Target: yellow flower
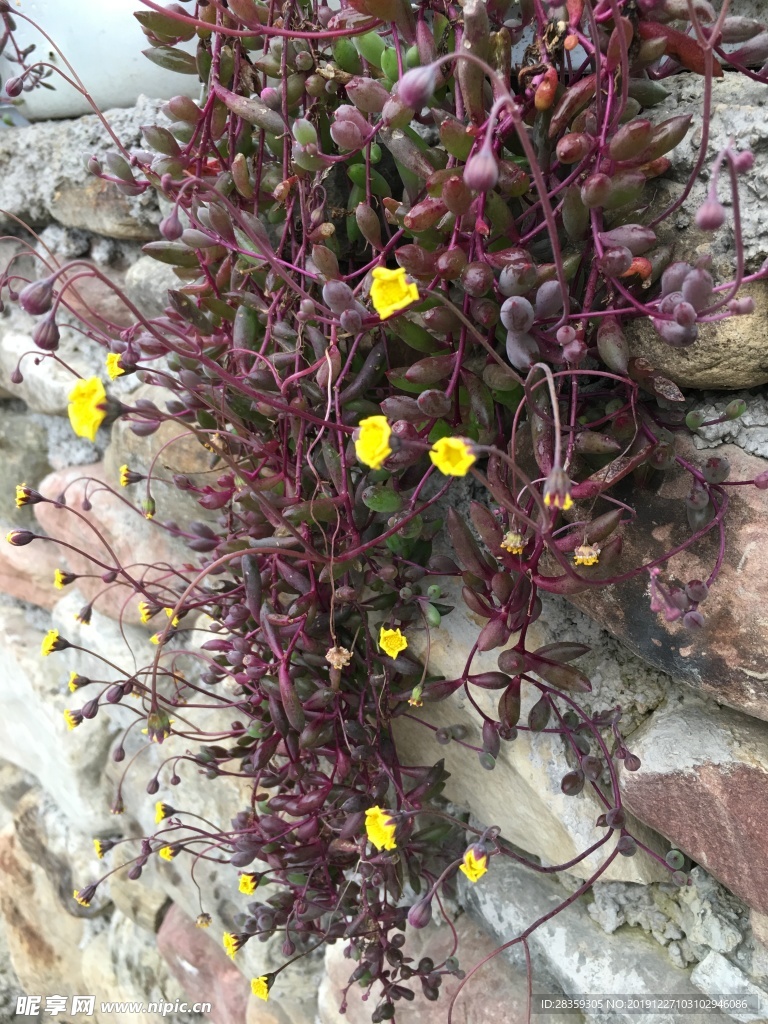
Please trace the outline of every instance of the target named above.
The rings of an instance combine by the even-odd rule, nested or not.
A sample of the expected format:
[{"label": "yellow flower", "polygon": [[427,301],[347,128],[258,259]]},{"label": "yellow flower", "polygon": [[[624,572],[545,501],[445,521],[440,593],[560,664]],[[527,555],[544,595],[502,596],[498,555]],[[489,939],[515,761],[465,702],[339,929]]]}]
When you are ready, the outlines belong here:
[{"label": "yellow flower", "polygon": [[142,623],[147,623],[153,614],[151,607],[145,600],[138,603],[138,608]]},{"label": "yellow flower", "polygon": [[454,476],[464,476],[477,458],[473,453],[470,445],[462,438],[446,436],[437,440],[433,445],[429,453],[431,461],[442,474]]},{"label": "yellow flower", "polygon": [[163,859],[168,861],[172,861],[176,855],[178,851],[171,846],[167,845],[162,847],[159,851],[159,856]]},{"label": "yellow flower", "polygon": [[82,720],[82,714],[78,712],[70,710],[65,710],[63,714],[69,730],[71,731],[81,724]]},{"label": "yellow flower", "polygon": [[211,916],[207,913],[202,913],[197,916],[195,923],[196,927],[205,929],[211,925],[212,921]]},{"label": "yellow flower", "polygon": [[85,895],[85,891],[73,890],[73,896],[77,903],[82,906],[86,907],[90,906],[90,899]]},{"label": "yellow flower", "polygon": [[179,625],[179,617],[174,615],[172,608],[166,607],[164,611],[167,617],[172,620],[171,625],[175,627]]},{"label": "yellow flower", "polygon": [[159,632],[154,634],[150,638],[150,642],[156,645],[160,644],[163,635]]},{"label": "yellow flower", "polygon": [[574,564],[590,566],[598,563],[601,549],[595,545],[583,544],[576,548],[574,552]]},{"label": "yellow flower", "polygon": [[76,578],[73,574],[57,568],[54,574],[54,587],[57,589],[62,589],[73,582]]},{"label": "yellow flower", "polygon": [[391,434],[391,428],[385,416],[381,415],[374,415],[362,420],[359,425],[358,435],[355,441],[355,449],[358,460],[373,469],[379,469],[385,460],[392,452],[389,442]]},{"label": "yellow flower", "polygon": [[129,476],[130,470],[127,464],[125,464],[120,467],[119,474],[120,474],[119,479],[120,485],[123,487],[127,487],[130,482]]},{"label": "yellow flower", "polygon": [[462,864],[458,867],[471,882],[475,883],[487,872],[488,858],[487,853],[477,856],[475,847],[471,847],[465,852]]},{"label": "yellow flower", "polygon": [[379,644],[380,647],[389,657],[396,658],[399,653],[407,648],[408,644],[407,638],[403,635],[400,629],[387,629],[382,625],[380,629]]},{"label": "yellow flower", "polygon": [[104,841],[94,837],[93,842],[94,848],[97,856],[100,860],[104,858],[106,852],[112,848],[113,843],[109,841]]},{"label": "yellow flower", "polygon": [[523,553],[525,542],[523,537],[520,533],[513,531],[508,531],[505,535],[501,543],[500,547],[512,554],[519,555]]},{"label": "yellow flower", "polygon": [[266,975],[251,979],[251,990],[252,994],[265,1001],[269,998],[270,980]]},{"label": "yellow flower", "polygon": [[376,311],[381,319],[385,319],[419,299],[419,292],[416,283],[407,282],[405,269],[401,268],[391,270],[385,267],[375,267],[372,272],[373,281],[371,286],[370,297]]},{"label": "yellow flower", "polygon": [[16,485],[15,492],[15,503],[17,508],[20,508],[29,503],[29,489],[25,482],[19,485]]},{"label": "yellow flower", "polygon": [[57,630],[51,628],[47,633],[43,639],[41,646],[41,656],[47,656],[56,651],[63,650],[70,646],[69,642],[62,638]]},{"label": "yellow flower", "polygon": [[167,804],[161,801],[157,801],[155,805],[155,823],[158,824],[169,817],[174,813],[174,808]]},{"label": "yellow flower", "polygon": [[365,815],[365,826],[368,839],[378,849],[391,850],[396,848],[395,836],[396,824],[388,814],[377,805],[366,810]]},{"label": "yellow flower", "polygon": [[74,433],[91,441],[95,441],[96,434],[106,415],[106,394],[103,383],[99,377],[92,377],[87,380],[78,380],[69,395],[68,415]]},{"label": "yellow flower", "polygon": [[259,880],[257,876],[251,873],[240,874],[239,885],[239,893],[250,896],[255,892],[259,884]]},{"label": "yellow flower", "polygon": [[570,481],[562,468],[556,465],[545,479],[543,501],[546,506],[566,511],[572,507],[573,501],[570,492]]},{"label": "yellow flower", "polygon": [[68,687],[71,692],[75,692],[81,684],[80,680],[81,678],[76,671],[71,671],[68,683]]},{"label": "yellow flower", "polygon": [[125,371],[121,364],[121,355],[118,353],[109,353],[106,358],[106,369],[111,380],[115,380],[118,376],[123,375]]},{"label": "yellow flower", "polygon": [[236,954],[243,944],[243,938],[237,934],[231,933],[224,933],[222,941],[226,952],[228,956],[233,959]]}]

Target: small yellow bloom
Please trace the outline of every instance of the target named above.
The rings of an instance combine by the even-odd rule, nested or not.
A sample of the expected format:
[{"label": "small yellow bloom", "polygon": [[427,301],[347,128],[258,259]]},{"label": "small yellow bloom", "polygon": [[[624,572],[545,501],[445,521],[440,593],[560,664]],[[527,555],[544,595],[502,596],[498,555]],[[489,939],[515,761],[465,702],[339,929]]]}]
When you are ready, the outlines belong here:
[{"label": "small yellow bloom", "polygon": [[19,485],[16,485],[15,492],[15,503],[17,508],[20,508],[29,503],[29,489],[25,482]]},{"label": "small yellow bloom", "polygon": [[475,852],[475,848],[471,847],[465,852],[462,864],[458,867],[471,882],[475,883],[487,872],[488,858],[487,854],[478,857]]},{"label": "small yellow bloom", "polygon": [[383,625],[380,629],[379,644],[384,653],[395,659],[399,653],[407,648],[408,644],[407,638],[403,635],[400,629],[386,629]]},{"label": "small yellow bloom", "polygon": [[71,710],[65,710],[63,714],[68,728],[70,731],[75,729],[82,721],[82,715]]},{"label": "small yellow bloom", "polygon": [[250,896],[255,892],[259,884],[259,880],[257,876],[251,873],[240,874],[239,883],[239,893]]},{"label": "small yellow bloom", "polygon": [[90,906],[90,899],[78,890],[73,890],[73,896],[77,903],[82,906],[86,907]]},{"label": "small yellow bloom", "polygon": [[202,913],[197,916],[195,923],[196,927],[205,929],[211,925],[212,921],[210,914],[206,913]]},{"label": "small yellow bloom", "polygon": [[50,629],[43,639],[41,646],[41,656],[47,656],[56,651],[65,649],[71,645],[63,638],[61,637],[57,629]]},{"label": "small yellow bloom", "polygon": [[71,671],[68,683],[68,687],[71,692],[75,692],[79,688],[80,682],[79,683],[80,678],[77,672]]},{"label": "small yellow bloom", "polygon": [[458,476],[464,476],[476,460],[475,456],[469,443],[462,438],[446,436],[437,440],[433,445],[429,453],[431,461],[439,471],[445,475]]},{"label": "small yellow bloom", "polygon": [[69,395],[68,415],[74,433],[91,441],[95,441],[96,434],[106,416],[106,394],[103,383],[99,377],[92,377],[86,380],[78,380]]},{"label": "small yellow bloom", "polygon": [[545,481],[543,500],[546,506],[566,511],[572,507],[573,501],[570,492],[570,482],[562,467],[556,466],[550,472]]},{"label": "small yellow bloom", "polygon": [[160,644],[163,635],[159,632],[154,634],[150,638],[150,642],[156,645]]},{"label": "small yellow bloom", "polygon": [[74,577],[72,574],[57,568],[54,574],[54,587],[60,590],[73,581]]},{"label": "small yellow bloom", "polygon": [[176,855],[178,851],[171,846],[167,845],[162,847],[159,851],[159,856],[167,861],[172,861]]},{"label": "small yellow bloom", "polygon": [[93,841],[94,848],[97,856],[100,860],[104,858],[105,853],[103,841],[97,838],[94,838]]},{"label": "small yellow bloom", "polygon": [[417,285],[406,280],[406,272],[404,268],[392,270],[385,267],[375,267],[372,272],[373,281],[371,286],[370,297],[376,311],[381,319],[385,319],[419,299],[419,293]]},{"label": "small yellow bloom", "polygon": [[253,995],[265,1001],[268,999],[270,986],[268,976],[259,976],[261,977],[251,979],[251,991]]},{"label": "small yellow bloom", "polygon": [[153,613],[150,605],[145,600],[138,603],[138,608],[142,623],[147,623],[151,618]]},{"label": "small yellow bloom", "polygon": [[173,614],[173,608],[165,607],[164,611],[167,617],[172,620],[171,625],[175,627],[179,625],[179,617]]},{"label": "small yellow bloom", "polygon": [[109,353],[106,358],[106,369],[111,380],[115,380],[118,376],[123,375],[125,371],[121,364],[121,355],[118,353]]},{"label": "small yellow bloom", "polygon": [[365,815],[365,826],[368,839],[378,849],[391,850],[396,848],[395,836],[396,824],[388,814],[377,805],[366,810]]},{"label": "small yellow bloom", "polygon": [[574,564],[590,566],[598,563],[601,549],[595,545],[583,544],[576,548],[574,552]]},{"label": "small yellow bloom", "polygon": [[501,543],[500,547],[508,552],[512,554],[519,555],[523,553],[525,541],[522,535],[515,531],[507,531]]},{"label": "small yellow bloom", "polygon": [[120,467],[119,474],[120,474],[119,479],[120,485],[123,487],[127,487],[130,482],[129,476],[130,470],[128,465],[125,464]]},{"label": "small yellow bloom", "polygon": [[155,822],[157,825],[169,817],[174,813],[174,809],[169,805],[161,801],[157,801],[155,805]]},{"label": "small yellow bloom", "polygon": [[359,423],[358,435],[355,441],[355,449],[358,460],[373,469],[379,469],[392,452],[389,442],[391,435],[391,428],[385,416],[381,415],[374,415],[364,419]]},{"label": "small yellow bloom", "polygon": [[224,948],[228,956],[233,959],[238,951],[243,946],[243,938],[239,935],[232,933],[224,933],[222,941],[223,941]]}]

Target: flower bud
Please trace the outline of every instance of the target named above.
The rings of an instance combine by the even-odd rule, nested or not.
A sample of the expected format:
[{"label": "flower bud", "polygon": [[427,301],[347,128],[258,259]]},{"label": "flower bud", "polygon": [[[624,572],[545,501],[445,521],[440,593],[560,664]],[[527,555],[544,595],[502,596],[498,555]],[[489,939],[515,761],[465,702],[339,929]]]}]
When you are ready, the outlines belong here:
[{"label": "flower bud", "polygon": [[19,295],[19,303],[26,312],[34,316],[39,316],[50,311],[52,305],[54,276],[50,276],[30,283],[22,289]]},{"label": "flower bud", "polygon": [[181,221],[175,208],[166,217],[161,220],[159,227],[160,232],[168,241],[174,241],[180,238],[184,230]]},{"label": "flower bud", "polygon": [[341,150],[350,151],[359,150],[363,145],[365,139],[356,124],[349,120],[340,119],[336,121],[330,128],[331,137]]},{"label": "flower bud", "polygon": [[58,348],[60,339],[60,333],[52,313],[50,313],[36,323],[32,336],[34,343],[41,349],[45,351],[54,351]]},{"label": "flower bud", "polygon": [[417,929],[426,927],[430,923],[432,916],[432,907],[430,898],[424,898],[411,907],[408,913],[407,918],[408,924],[412,927]]},{"label": "flower bud", "polygon": [[395,129],[407,126],[413,118],[414,114],[414,109],[404,103],[397,97],[390,97],[385,104],[381,112],[383,126]]},{"label": "flower bud", "polygon": [[403,103],[417,111],[421,110],[434,93],[437,80],[436,70],[432,66],[414,68],[403,75],[398,84],[398,96]]},{"label": "flower bud", "polygon": [[721,227],[725,221],[726,215],[725,209],[721,203],[715,199],[707,199],[698,209],[695,216],[695,221],[698,228],[707,231],[714,231]]},{"label": "flower bud", "polygon": [[751,151],[746,150],[735,154],[732,158],[733,165],[738,174],[749,172],[754,165],[754,156]]},{"label": "flower bud", "polygon": [[6,95],[10,98],[17,98],[23,90],[23,79],[20,77],[12,77],[7,80],[5,86]]},{"label": "flower bud", "polygon": [[26,530],[11,530],[6,536],[6,541],[14,546],[23,546],[35,539],[36,535]]},{"label": "flower bud", "polygon": [[465,184],[471,189],[481,192],[487,192],[495,186],[498,180],[499,174],[498,162],[489,143],[485,142],[479,151],[469,158],[465,166],[463,176]]}]

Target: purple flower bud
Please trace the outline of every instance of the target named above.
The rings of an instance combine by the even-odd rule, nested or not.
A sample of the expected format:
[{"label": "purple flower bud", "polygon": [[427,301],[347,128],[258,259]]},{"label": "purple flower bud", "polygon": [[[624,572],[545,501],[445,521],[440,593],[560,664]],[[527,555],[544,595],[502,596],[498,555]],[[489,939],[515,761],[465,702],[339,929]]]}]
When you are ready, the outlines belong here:
[{"label": "purple flower bud", "polygon": [[50,276],[33,282],[23,288],[19,295],[19,303],[26,312],[35,317],[49,312],[52,306],[54,277]]},{"label": "purple flower bud", "polygon": [[35,344],[41,349],[45,351],[53,351],[57,349],[60,341],[60,333],[53,315],[49,313],[37,323],[33,331],[32,337]]},{"label": "purple flower bud", "polygon": [[354,106],[348,105],[340,105],[334,112],[335,123],[343,121],[351,122],[357,127],[360,133],[364,136],[370,133],[371,128],[368,122]]},{"label": "purple flower bud", "polygon": [[346,120],[342,119],[337,121],[331,126],[330,131],[331,136],[341,150],[350,151],[358,150],[363,146],[364,138],[357,125],[350,120]]},{"label": "purple flower bud", "polygon": [[171,241],[179,239],[183,233],[183,226],[175,208],[174,208],[169,215],[160,221],[159,229],[164,238]]},{"label": "purple flower bud", "polygon": [[398,87],[398,97],[410,107],[417,111],[421,110],[431,97],[435,90],[437,78],[435,69],[430,66],[425,67],[417,67],[405,73],[400,80]]},{"label": "purple flower bud", "polygon": [[754,300],[750,295],[742,298],[737,298],[730,300],[727,307],[730,312],[735,315],[747,315],[754,312],[755,304]]},{"label": "purple flower bud", "polygon": [[5,87],[6,95],[10,98],[15,98],[19,96],[23,90],[23,81],[21,77],[12,77],[7,80]]},{"label": "purple flower bud", "polygon": [[707,231],[714,231],[721,227],[725,221],[726,213],[722,204],[715,199],[707,199],[699,208],[696,213],[695,218],[696,225],[699,229]]},{"label": "purple flower bud", "polygon": [[500,318],[503,325],[510,331],[518,333],[527,333],[534,324],[534,310],[530,302],[522,297],[514,296],[507,299],[500,308]]},{"label": "purple flower bud", "polygon": [[426,898],[421,900],[411,907],[408,913],[407,918],[408,924],[412,927],[417,929],[426,927],[431,922],[432,914],[431,899]]},{"label": "purple flower bud", "polygon": [[323,301],[334,314],[339,315],[354,306],[355,300],[354,295],[351,288],[342,281],[334,280],[327,282],[323,288]]},{"label": "purple flower bud", "polygon": [[300,303],[298,311],[296,315],[298,320],[302,321],[310,319],[316,315],[316,308],[314,302],[310,299],[303,299]]},{"label": "purple flower bud", "polygon": [[491,189],[496,185],[499,175],[499,169],[497,160],[489,143],[485,142],[479,151],[469,158],[465,166],[463,176],[465,184],[470,188],[480,192],[485,192]]},{"label": "purple flower bud", "polygon": [[746,150],[735,154],[732,159],[733,165],[738,174],[745,173],[751,170],[754,164],[754,157],[751,151]]},{"label": "purple flower bud", "polygon": [[86,167],[89,173],[93,175],[98,176],[102,174],[102,166],[99,160],[94,156],[90,156],[86,162]]}]

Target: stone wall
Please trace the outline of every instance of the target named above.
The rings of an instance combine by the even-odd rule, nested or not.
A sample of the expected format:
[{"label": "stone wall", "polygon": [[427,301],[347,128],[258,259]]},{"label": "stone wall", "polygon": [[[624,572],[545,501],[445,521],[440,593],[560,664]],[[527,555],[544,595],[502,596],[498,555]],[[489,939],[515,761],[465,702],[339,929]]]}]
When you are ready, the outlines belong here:
[{"label": "stone wall", "polygon": [[[283,963],[279,945],[250,943],[232,964],[218,941],[243,904],[233,869],[201,861],[193,881],[185,867],[155,859],[133,883],[118,870],[89,909],[72,901],[72,889],[100,873],[92,837],[140,836],[154,831],[154,801],[182,799],[185,808],[224,826],[243,805],[239,785],[214,785],[185,764],[178,792],[163,773],[160,792],[150,797],[144,787],[162,758],[185,752],[179,737],[142,754],[142,770],[127,774],[113,815],[123,767],[142,746],[135,738],[126,742],[126,762],[116,763],[111,754],[130,713],[121,707],[68,734],[63,717],[70,671],[90,674],[94,657],[73,650],[42,660],[39,640],[51,626],[115,663],[125,663],[150,635],[118,589],[98,602],[89,627],[74,624],[74,615],[103,585],[87,579],[61,596],[52,586],[55,567],[82,570],[76,554],[51,542],[21,548],[0,544],[0,582],[3,715],[0,719],[0,908],[5,933],[0,947],[0,1020],[12,1020],[16,994],[96,994],[98,999],[211,1001],[214,1024],[364,1024],[369,1006],[352,992],[345,1017],[338,1010],[349,969],[341,942],[282,973],[267,1005],[250,998],[248,980]],[[768,676],[765,668],[768,602],[763,536],[768,508],[765,491],[734,489],[723,573],[707,605],[707,628],[695,639],[651,615],[643,588],[610,592],[582,607],[551,599],[535,628],[537,642],[573,639],[593,646],[584,666],[594,682],[593,706],[622,705],[630,747],[644,761],[641,770],[620,779],[635,834],[662,856],[673,845],[692,859],[691,885],[679,889],[652,856],[619,857],[588,894],[531,934],[535,993],[697,995],[768,994]],[[0,318],[0,513],[5,530],[34,523],[60,541],[92,545],[91,520],[125,561],[186,560],[186,551],[83,477],[115,485],[122,462],[141,472],[173,434],[170,427],[141,440],[118,423],[93,444],[72,437],[65,417],[69,376],[29,355],[32,322],[12,306]],[[174,272],[141,255],[140,244],[156,236],[160,213],[149,195],[127,200],[86,176],[81,158],[106,146],[95,118],[0,131],[0,216],[9,234],[20,231],[12,213],[37,229],[38,243],[60,258],[90,259],[148,313],[161,311]],[[560,791],[563,751],[544,734],[505,745],[495,770],[478,780],[477,762],[460,744],[437,745],[430,730],[408,722],[399,739],[417,763],[444,756],[451,776],[445,796],[486,824],[498,824],[511,844],[544,867],[569,861],[599,837],[597,804],[587,795],[569,799]],[[601,862],[595,856],[556,876],[495,858],[492,871],[452,908],[466,971],[566,898]],[[768,415],[763,395],[766,291],[755,285],[759,313],[742,320],[728,356],[728,386],[747,389],[748,417],[702,433],[697,446],[726,444],[735,480],[750,477],[768,466]],[[458,998],[456,1021],[513,1023],[525,1017],[525,964],[517,955],[490,960]],[[642,505],[630,555],[647,555],[682,508],[679,484],[673,477]],[[727,77],[717,84],[712,149],[742,121],[761,117],[751,83]],[[431,636],[431,667],[446,670],[473,642],[478,626],[459,598],[456,609]],[[712,386],[712,352],[721,353],[729,336],[714,334],[665,371],[685,385]],[[23,482],[77,506],[88,492],[91,509],[77,521],[48,505],[15,509],[14,484]],[[62,355],[88,376],[102,364],[103,352],[76,331],[64,328]],[[463,725],[471,740],[479,731],[471,711],[457,698],[422,710],[432,726]],[[139,143],[139,125],[155,120],[156,103],[142,99],[135,109],[108,115],[125,141]],[[204,453],[181,439],[164,450],[160,464],[188,474],[205,467]],[[203,513],[174,488],[154,491],[162,518],[184,522]],[[768,238],[759,228],[761,204],[745,206],[752,268],[768,256]],[[397,1013],[400,1024],[445,1020],[446,1004],[417,1000]],[[756,167],[747,185],[764,201],[768,166],[764,139],[755,134]],[[409,954],[452,943],[449,928],[431,928],[410,938]],[[124,312],[108,288],[92,288],[86,298],[119,323]],[[692,76],[685,76],[665,105],[672,111],[697,103]],[[694,577],[709,551],[699,550],[675,567],[683,579]],[[673,194],[691,154],[683,146],[676,173],[658,187]],[[697,392],[695,401],[709,416],[723,405],[717,394]],[[130,1020],[203,1021],[202,1016],[145,1013]],[[763,1020],[759,1015],[707,1014],[687,1021]],[[702,247],[702,240],[689,233],[678,245],[679,258]],[[137,376],[116,381],[115,394],[142,388]],[[0,243],[3,265],[21,244],[8,237]],[[202,907],[214,920],[209,932],[193,924]],[[648,1020],[629,1011],[599,1020]],[[34,274],[32,260],[22,257],[20,273]],[[24,381],[10,382],[20,358]],[[679,216],[688,224],[696,195]]]}]

